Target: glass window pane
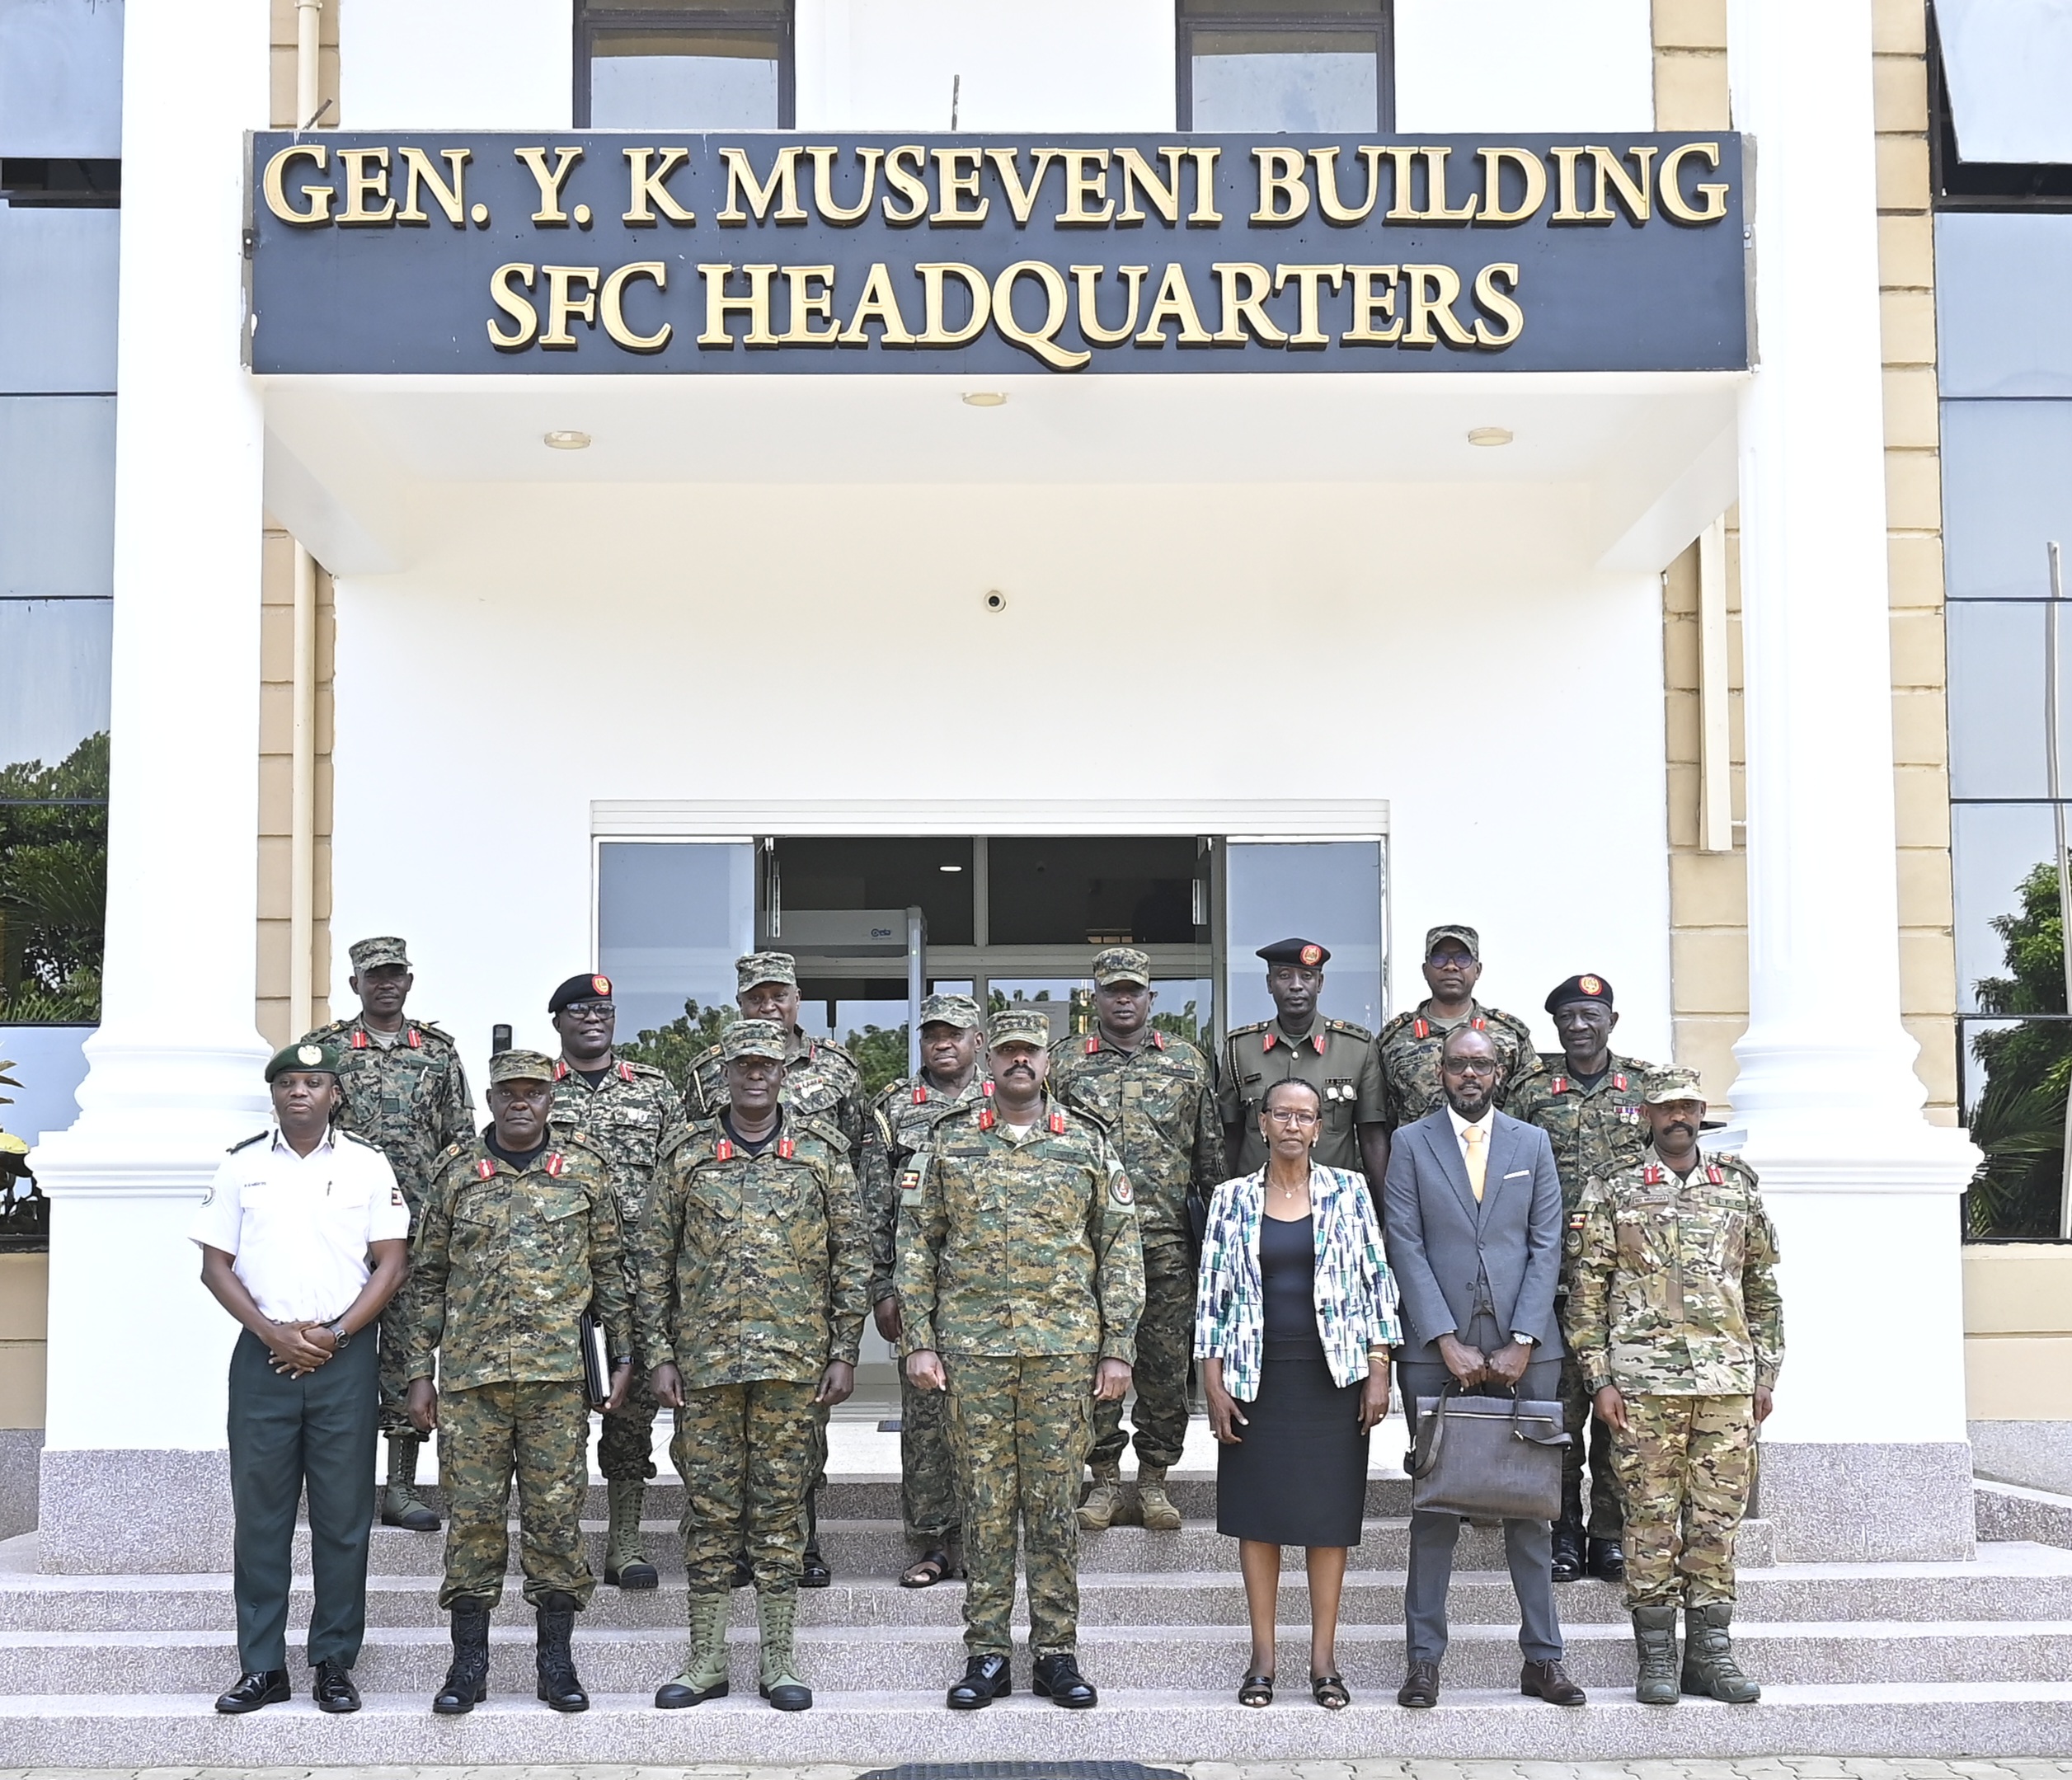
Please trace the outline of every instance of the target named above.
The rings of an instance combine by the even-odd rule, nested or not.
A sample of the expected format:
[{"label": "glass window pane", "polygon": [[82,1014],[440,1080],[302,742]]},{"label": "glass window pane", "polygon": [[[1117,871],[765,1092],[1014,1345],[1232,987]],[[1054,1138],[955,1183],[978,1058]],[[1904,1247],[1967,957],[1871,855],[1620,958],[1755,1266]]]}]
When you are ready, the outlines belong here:
[{"label": "glass window pane", "polygon": [[2062,325],[2062,307],[2046,295],[2072,289],[2072,214],[1949,212],[1936,218],[1936,267],[1940,390],[1945,397],[2072,396],[2072,331]]},{"label": "glass window pane", "polygon": [[1379,66],[1376,40],[1370,33],[1205,32],[1195,33],[1191,45],[1192,128],[1198,131],[1275,131],[1318,133],[1374,130],[1379,124]]},{"label": "glass window pane", "polygon": [[1948,598],[1957,599],[2042,598],[2049,593],[2046,542],[2054,538],[2072,550],[2072,401],[1947,402],[1942,405],[1943,498]]},{"label": "glass window pane", "polygon": [[0,0],[0,156],[35,157],[120,157],[124,0]]},{"label": "glass window pane", "polygon": [[593,41],[591,61],[591,122],[595,128],[749,129],[777,127],[782,42],[773,32],[600,32]]},{"label": "glass window pane", "polygon": [[0,1060],[12,1060],[16,1067],[7,1071],[21,1086],[2,1091],[12,1096],[13,1103],[0,1107],[0,1128],[35,1145],[45,1135],[68,1129],[79,1116],[75,1092],[87,1071],[82,1047],[94,1029],[88,1025],[0,1026]]},{"label": "glass window pane", "polygon": [[[2048,608],[2041,602],[1962,602],[1946,608],[1952,793],[1955,798],[2041,798],[2048,795],[2045,736],[2045,640]],[[2060,749],[2072,747],[2072,615],[2060,615],[2060,646],[2067,653],[2060,669]]]},{"label": "glass window pane", "polygon": [[1383,0],[1182,0],[1181,14],[1186,21],[1240,20],[1252,23],[1288,18],[1305,21],[1332,21],[1378,22],[1383,16]]},{"label": "glass window pane", "polygon": [[105,731],[87,739],[59,762],[0,764],[0,1023],[91,1023],[98,1020],[106,890],[108,739]]},{"label": "glass window pane", "polygon": [[1206,939],[1206,930],[1196,928],[1195,881],[1200,848],[1195,837],[1020,837],[993,838],[989,848],[990,942],[996,946],[1031,945],[1191,944]]},{"label": "glass window pane", "polygon": [[2064,1188],[2065,1080],[2068,1058],[2072,1059],[2072,1023],[2062,1020],[1966,1023],[1965,1117],[1970,1134],[1985,1153],[1984,1164],[1965,1196],[1966,1233],[1975,1238],[2054,1238],[2058,1235]]},{"label": "glass window pane", "polygon": [[114,397],[0,396],[0,596],[108,596],[112,589],[115,406]]},{"label": "glass window pane", "polygon": [[1315,940],[1331,952],[1320,1007],[1323,1014],[1378,1031],[1384,1018],[1383,869],[1380,843],[1374,841],[1301,843],[1233,843],[1227,848],[1228,1027],[1271,1018],[1275,1011],[1265,987],[1266,966],[1253,954],[1261,947],[1290,936]]},{"label": "glass window pane", "polygon": [[0,392],[110,392],[115,388],[115,312],[119,209],[0,208]]},{"label": "glass window pane", "polygon": [[781,839],[777,849],[784,911],[923,909],[930,946],[970,946],[973,938],[973,853],[969,838],[819,837]]},{"label": "glass window pane", "polygon": [[112,603],[106,600],[51,601],[0,599],[0,664],[6,664],[6,693],[0,699],[0,767],[34,761],[54,767],[66,759],[85,739],[109,727]]},{"label": "glass window pane", "polygon": [[599,846],[599,967],[613,979],[618,1033],[627,1040],[684,1018],[687,999],[697,1002],[701,1012],[719,1007],[732,1016],[735,992],[735,960],[751,949],[754,923],[754,848],[748,843],[679,843],[610,841]]},{"label": "glass window pane", "polygon": [[2007,943],[1992,923],[2023,915],[2026,895],[2054,905],[2056,890],[2049,872],[2055,842],[2051,810],[2045,804],[1997,805],[1956,805],[1952,811],[1958,1005],[1962,1011],[2015,1011],[1992,1004],[1992,989],[1982,1003],[1978,984],[2010,980]]}]

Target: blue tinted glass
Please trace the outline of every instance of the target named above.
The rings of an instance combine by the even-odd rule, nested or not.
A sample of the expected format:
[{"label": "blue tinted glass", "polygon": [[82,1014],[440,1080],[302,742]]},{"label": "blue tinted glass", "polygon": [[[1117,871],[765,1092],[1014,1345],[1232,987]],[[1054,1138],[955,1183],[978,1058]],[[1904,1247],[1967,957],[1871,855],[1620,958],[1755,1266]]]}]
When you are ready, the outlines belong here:
[{"label": "blue tinted glass", "polygon": [[1950,599],[2044,598],[2049,591],[2046,542],[2054,538],[2072,551],[2072,401],[1962,401],[1943,404],[1943,472],[1947,594]]},{"label": "blue tinted glass", "polygon": [[122,54],[125,0],[0,0],[0,156],[42,158],[118,158],[121,154]]},{"label": "blue tinted glass", "polygon": [[115,403],[113,397],[0,396],[0,596],[107,596],[112,590]]},{"label": "blue tinted glass", "polygon": [[775,128],[778,121],[778,63],[775,60],[731,56],[610,54],[600,43],[591,63],[592,124],[596,128],[746,129]]},{"label": "blue tinted glass", "polygon": [[1952,809],[1958,999],[1959,1009],[1970,1012],[1977,1007],[1976,984],[1980,978],[2005,976],[2005,943],[1990,924],[1994,919],[2021,912],[2020,885],[2036,868],[2051,864],[2055,843],[2051,810],[2045,805],[1971,804]]},{"label": "blue tinted glass", "polygon": [[754,915],[753,846],[747,843],[682,843],[610,841],[599,845],[598,904],[599,968],[613,981],[618,1032],[628,1038],[681,1017],[688,998],[702,1007],[734,1005],[736,983],[734,960],[751,949]]},{"label": "blue tinted glass", "polygon": [[1322,1013],[1378,1031],[1383,1018],[1383,879],[1380,843],[1373,841],[1231,843],[1228,848],[1227,895],[1229,1026],[1271,1018],[1275,1011],[1264,984],[1266,966],[1253,955],[1258,948],[1288,937],[1315,940],[1331,953],[1321,1006]]},{"label": "blue tinted glass", "polygon": [[107,392],[115,387],[115,312],[120,210],[0,206],[0,392]]},{"label": "blue tinted glass", "polygon": [[1372,46],[1295,50],[1217,52],[1212,40],[1198,35],[1191,63],[1192,128],[1198,131],[1275,131],[1322,133],[1373,130],[1378,127],[1378,61]]},{"label": "blue tinted glass", "polygon": [[2064,293],[2072,289],[2072,215],[2044,214],[1945,213],[1936,220],[1936,266],[1940,390],[1945,397],[1984,396],[2072,396],[2072,330],[2065,326]]},{"label": "blue tinted glass", "polygon": [[[1962,602],[1946,608],[1952,794],[1956,798],[2041,798],[2048,794],[2045,708],[2045,634],[2048,608],[2043,603]],[[2072,745],[2072,615],[2060,614],[2060,718],[2061,749]],[[2072,773],[2063,782],[2072,788]]]},{"label": "blue tinted glass", "polygon": [[112,603],[107,600],[38,601],[0,599],[0,664],[6,664],[7,690],[0,700],[0,767],[35,761],[53,767],[64,760],[83,740],[109,727]]}]

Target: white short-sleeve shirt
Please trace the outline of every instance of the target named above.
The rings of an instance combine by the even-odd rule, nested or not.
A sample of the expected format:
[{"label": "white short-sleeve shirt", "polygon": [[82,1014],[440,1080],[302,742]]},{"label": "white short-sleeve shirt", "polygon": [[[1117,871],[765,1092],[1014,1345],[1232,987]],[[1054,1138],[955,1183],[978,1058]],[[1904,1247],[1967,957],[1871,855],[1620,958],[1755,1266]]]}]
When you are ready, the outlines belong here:
[{"label": "white short-sleeve shirt", "polygon": [[376,1241],[406,1239],[411,1220],[407,1205],[384,1154],[355,1137],[333,1131],[307,1157],[298,1156],[275,1128],[233,1151],[221,1165],[189,1233],[192,1241],[233,1255],[234,1270],[266,1317],[284,1322],[329,1322],[348,1310],[369,1278],[369,1247]]}]

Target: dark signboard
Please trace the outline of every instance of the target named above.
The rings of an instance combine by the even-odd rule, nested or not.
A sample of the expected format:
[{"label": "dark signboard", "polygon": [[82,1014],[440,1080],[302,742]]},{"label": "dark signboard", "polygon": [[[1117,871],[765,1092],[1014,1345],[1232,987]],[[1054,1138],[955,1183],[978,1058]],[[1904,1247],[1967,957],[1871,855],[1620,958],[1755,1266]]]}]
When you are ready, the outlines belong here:
[{"label": "dark signboard", "polygon": [[954,137],[430,132],[253,135],[250,154],[251,366],[261,373],[867,373],[876,371],[1116,373],[1560,371],[1745,369],[1749,361],[1740,139],[1713,136],[1464,137],[1380,143],[1304,136]]}]

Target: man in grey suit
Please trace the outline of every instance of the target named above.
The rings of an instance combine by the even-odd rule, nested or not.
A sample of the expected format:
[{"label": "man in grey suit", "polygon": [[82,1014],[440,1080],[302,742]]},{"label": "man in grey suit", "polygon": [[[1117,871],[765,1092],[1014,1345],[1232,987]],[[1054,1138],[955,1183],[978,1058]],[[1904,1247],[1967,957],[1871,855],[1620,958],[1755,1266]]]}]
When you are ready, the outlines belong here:
[{"label": "man in grey suit", "polygon": [[[1487,1035],[1465,1023],[1446,1038],[1440,1063],[1445,1106],[1396,1132],[1383,1192],[1386,1256],[1398,1287],[1405,1334],[1399,1364],[1406,1411],[1414,1416],[1418,1397],[1438,1397],[1450,1378],[1467,1390],[1482,1386],[1545,1401],[1558,1397],[1562,1342],[1553,1303],[1560,1258],[1562,1196],[1554,1158],[1544,1131],[1494,1111],[1501,1062]],[[1411,1708],[1435,1706],[1447,1637],[1446,1601],[1459,1517],[1422,1510],[1412,1515],[1406,1606],[1407,1670],[1398,1702]],[[1550,1524],[1545,1521],[1505,1520],[1506,1561],[1521,1612],[1522,1693],[1560,1706],[1581,1706],[1586,1697],[1562,1669],[1563,1644],[1553,1599]]]}]

